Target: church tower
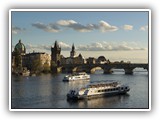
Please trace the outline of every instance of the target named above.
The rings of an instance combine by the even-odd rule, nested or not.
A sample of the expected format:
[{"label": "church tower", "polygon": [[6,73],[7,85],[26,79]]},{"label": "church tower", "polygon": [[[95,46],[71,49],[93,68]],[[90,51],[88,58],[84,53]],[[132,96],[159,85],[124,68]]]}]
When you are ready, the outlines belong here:
[{"label": "church tower", "polygon": [[60,61],[61,57],[60,58],[61,50],[61,49],[56,40],[54,46],[55,47],[51,47],[51,58],[52,66],[55,66],[53,65],[58,66],[60,65]]},{"label": "church tower", "polygon": [[72,46],[72,49],[70,53],[70,57],[73,58],[74,58],[76,54],[75,49],[74,43]]}]

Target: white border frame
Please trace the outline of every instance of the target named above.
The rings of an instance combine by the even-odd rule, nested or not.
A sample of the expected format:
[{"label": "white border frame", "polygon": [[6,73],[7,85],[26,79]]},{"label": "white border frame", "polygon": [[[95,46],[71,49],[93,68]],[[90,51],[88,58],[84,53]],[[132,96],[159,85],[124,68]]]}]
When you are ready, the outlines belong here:
[{"label": "white border frame", "polygon": [[[151,10],[149,9],[10,9],[9,12],[9,110],[12,111],[150,111],[151,109]],[[148,109],[134,109],[130,108],[120,109],[67,109],[69,108],[65,109],[12,109],[11,106],[11,61],[11,50],[12,50],[11,46],[12,40],[11,36],[12,32],[11,23],[11,12],[15,12],[16,11],[36,11],[34,12],[43,11],[51,11],[56,12],[61,11],[59,12],[72,11],[76,11],[74,12],[82,11],[87,12],[96,11],[94,12],[100,11],[98,12],[107,11],[105,12],[118,11],[116,12],[120,11],[122,12],[131,11],[136,12],[141,11],[148,12],[149,14],[148,19],[149,17],[148,26],[148,54],[149,56],[148,60],[149,68],[148,72],[149,80],[149,97],[148,95],[149,104]]]}]

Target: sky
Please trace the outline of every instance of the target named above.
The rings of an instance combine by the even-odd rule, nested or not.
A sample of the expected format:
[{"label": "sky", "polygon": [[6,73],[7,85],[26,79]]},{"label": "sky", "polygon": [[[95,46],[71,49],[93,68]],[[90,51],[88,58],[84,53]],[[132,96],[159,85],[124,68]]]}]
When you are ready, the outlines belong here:
[{"label": "sky", "polygon": [[82,12],[78,11],[57,11],[59,12],[53,11],[12,11],[11,15],[12,39],[12,48],[18,43],[19,39],[24,43],[28,52],[34,51],[41,52],[49,52],[50,54],[50,49],[52,45],[54,45],[55,40],[57,40],[63,51],[70,51],[73,42],[77,51],[119,51],[129,51],[129,55],[131,51],[146,51],[148,48],[148,12],[146,11],[86,11]]}]

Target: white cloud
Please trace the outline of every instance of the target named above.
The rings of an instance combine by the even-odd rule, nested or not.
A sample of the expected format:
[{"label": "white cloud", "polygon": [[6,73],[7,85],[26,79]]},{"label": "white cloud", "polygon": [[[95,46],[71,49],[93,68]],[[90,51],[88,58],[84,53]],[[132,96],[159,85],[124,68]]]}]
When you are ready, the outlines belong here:
[{"label": "white cloud", "polygon": [[140,31],[147,31],[148,29],[148,25],[144,26],[142,26],[140,27]]},{"label": "white cloud", "polygon": [[[125,51],[140,50],[144,50],[147,48],[138,47],[140,46],[135,43],[135,45],[133,45],[133,42],[124,42],[126,41],[119,43],[111,43],[111,42],[109,43],[105,41],[101,42],[95,42],[90,44],[84,45],[78,45],[74,47],[76,47],[76,51]],[[24,45],[26,46],[26,50],[29,52],[34,52],[32,51],[41,52],[46,52],[46,50],[49,54],[50,53],[51,47],[51,45],[36,45],[26,44],[28,45]],[[71,48],[73,46],[66,43],[62,42],[58,42],[59,46],[61,47],[62,51],[71,51]],[[12,50],[14,49],[13,47],[15,46],[12,46]]]},{"label": "white cloud", "polygon": [[12,28],[12,34],[17,34],[26,30],[25,28],[22,28],[14,26]]},{"label": "white cloud", "polygon": [[58,43],[62,50],[71,50],[71,46],[63,42],[58,42]]},{"label": "white cloud", "polygon": [[73,20],[60,20],[54,23],[51,23],[47,25],[43,23],[39,22],[35,23],[32,24],[32,26],[37,28],[40,29],[41,29],[47,32],[60,32],[60,28],[62,30],[65,28],[69,28],[79,32],[90,32],[94,30],[100,30],[102,32],[109,32],[118,30],[118,27],[114,26],[112,26],[106,22],[104,21],[100,21],[99,24],[94,24],[90,23],[85,25],[79,23]]},{"label": "white cloud", "polygon": [[133,26],[131,25],[124,25],[123,28],[125,30],[133,30]]},{"label": "white cloud", "polygon": [[108,43],[104,41],[105,42],[96,42],[89,45],[81,45],[77,46],[77,49],[81,51],[123,51],[138,50],[144,50],[145,48],[138,47],[138,45],[132,45],[132,43],[123,42],[118,44],[119,43]]},{"label": "white cloud", "polygon": [[73,24],[77,24],[77,22],[73,20],[60,20],[56,22],[58,23],[56,24],[63,26],[68,26]]},{"label": "white cloud", "polygon": [[98,23],[100,23],[100,28],[102,32],[116,31],[118,30],[118,27],[114,26],[112,26],[106,22],[102,20]]},{"label": "white cloud", "polygon": [[93,24],[83,25],[73,20],[60,20],[56,23],[61,26],[70,28],[79,32],[89,32],[96,28],[96,25]]},{"label": "white cloud", "polygon": [[45,31],[48,32],[59,32],[60,30],[57,25],[52,23],[47,25],[44,24],[44,23],[36,22],[38,23],[33,23],[32,26]]}]

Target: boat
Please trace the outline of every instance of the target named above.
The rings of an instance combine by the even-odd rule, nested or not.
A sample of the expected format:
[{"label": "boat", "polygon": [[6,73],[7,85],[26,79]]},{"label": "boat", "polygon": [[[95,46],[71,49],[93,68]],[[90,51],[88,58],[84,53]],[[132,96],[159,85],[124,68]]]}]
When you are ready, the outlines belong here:
[{"label": "boat", "polygon": [[98,97],[107,96],[114,95],[123,94],[127,93],[130,89],[128,85],[124,85],[119,83],[115,81],[107,81],[109,80],[102,82],[94,82],[89,84],[85,87],[79,88],[81,89],[74,90],[70,90],[67,95],[67,99],[70,100],[70,99],[73,100],[77,100],[87,98]]},{"label": "boat", "polygon": [[86,74],[88,73],[82,72],[78,72],[80,73],[75,73],[68,75],[65,76],[63,80],[64,81],[71,81],[84,80],[90,80],[90,75]]}]

